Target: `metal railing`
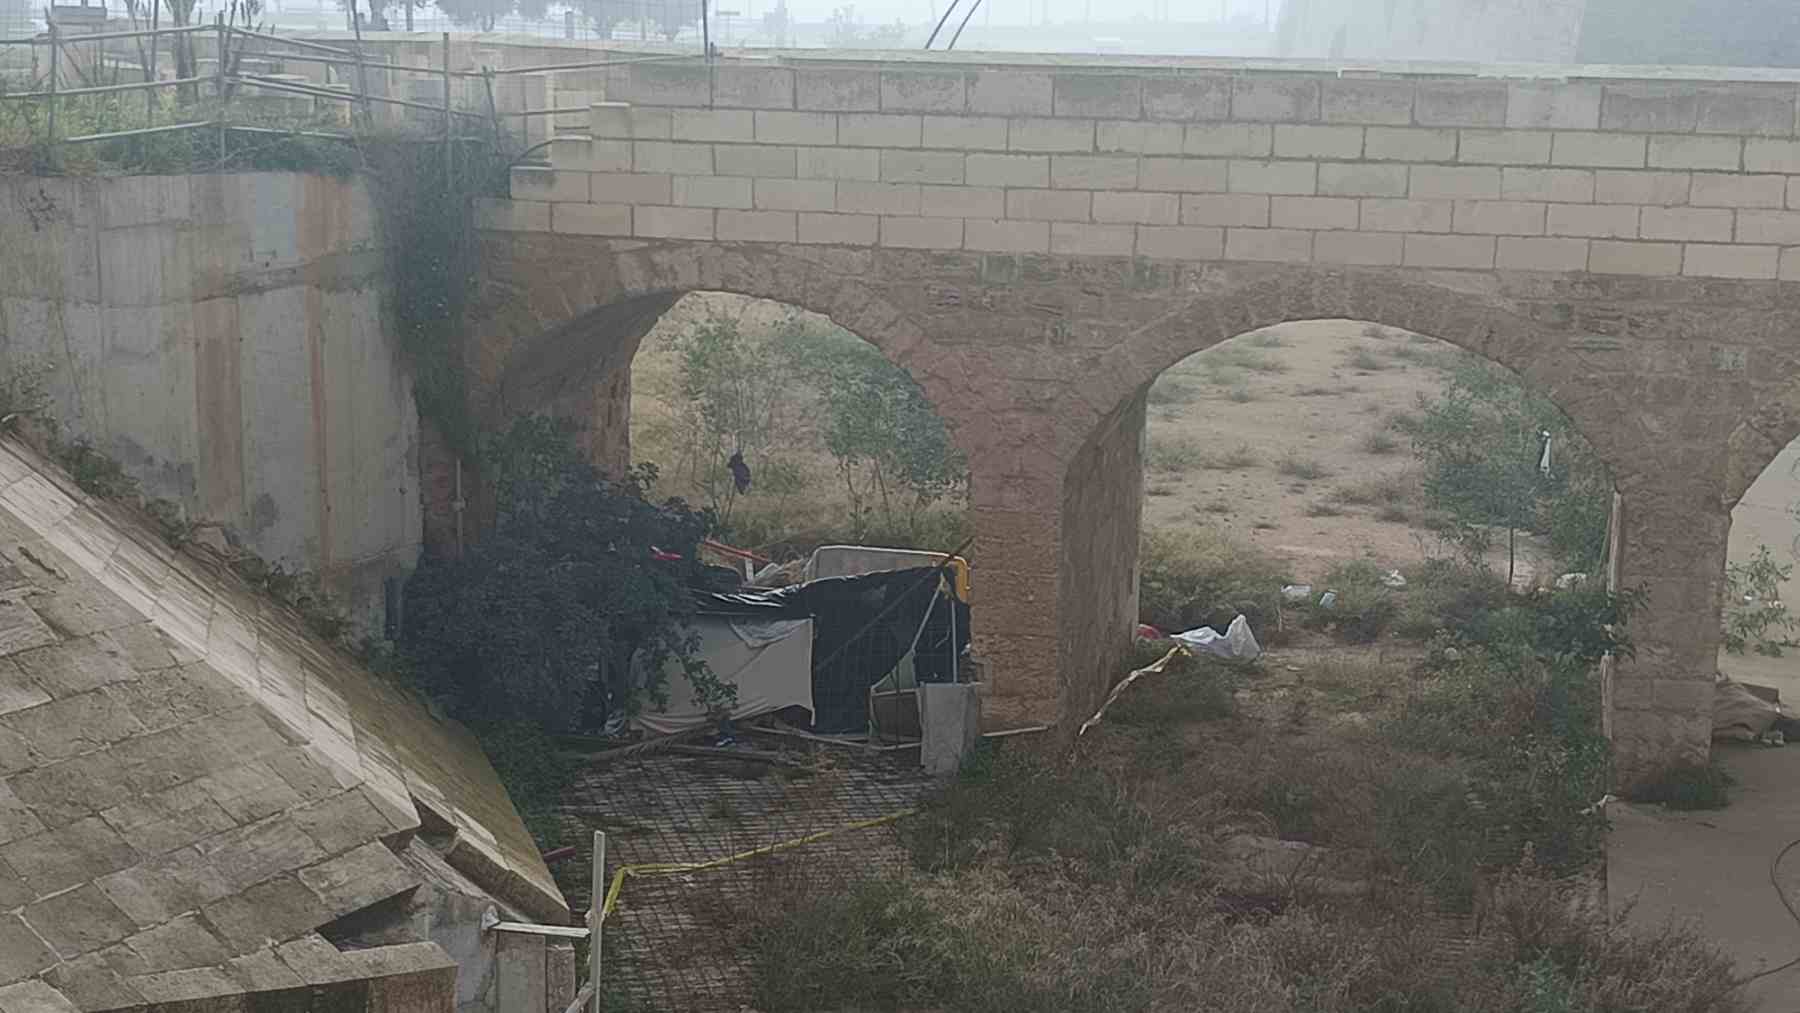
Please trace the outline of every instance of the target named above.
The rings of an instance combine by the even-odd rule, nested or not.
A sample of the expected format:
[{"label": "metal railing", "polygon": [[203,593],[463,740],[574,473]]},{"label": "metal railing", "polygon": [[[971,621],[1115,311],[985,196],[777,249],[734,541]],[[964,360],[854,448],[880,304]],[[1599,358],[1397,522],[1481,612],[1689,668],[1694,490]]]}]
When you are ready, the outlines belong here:
[{"label": "metal railing", "polygon": [[[38,140],[54,153],[64,146],[186,131],[216,130],[223,162],[231,132],[351,139],[375,125],[375,106],[437,114],[446,146],[454,139],[458,121],[490,128],[496,137],[511,134],[504,121],[586,113],[586,106],[500,109],[493,86],[499,78],[607,68],[642,63],[688,61],[706,58],[707,53],[620,57],[517,67],[454,69],[451,32],[440,32],[437,66],[415,66],[389,60],[372,61],[358,28],[354,44],[332,45],[277,35],[263,26],[240,25],[221,11],[210,24],[81,33],[67,33],[47,8],[45,33],[29,38],[0,38],[0,59],[16,47],[29,47],[30,84],[22,91],[7,91],[0,76],[0,110],[13,103],[41,103],[46,135]],[[318,130],[314,122],[281,131],[278,124],[233,122],[234,101],[245,90],[352,106],[348,131]],[[77,133],[60,130],[59,115],[81,98],[145,92],[145,126]],[[393,75],[423,75],[441,81],[441,95],[435,103],[388,94]],[[323,81],[261,72],[261,68],[274,61],[323,67]],[[473,104],[482,109],[456,108],[453,81],[478,79],[483,85]],[[176,121],[156,125],[157,95],[176,88]],[[211,44],[214,66],[210,73],[201,72],[196,40]],[[173,76],[162,77],[160,48],[167,39],[177,68]],[[141,81],[116,80],[134,61]],[[214,107],[203,117],[180,114],[205,111],[203,98],[209,90]],[[137,42],[135,54],[109,48],[125,40]],[[371,75],[380,75],[382,89],[371,88]],[[110,66],[113,81],[96,84]]]}]

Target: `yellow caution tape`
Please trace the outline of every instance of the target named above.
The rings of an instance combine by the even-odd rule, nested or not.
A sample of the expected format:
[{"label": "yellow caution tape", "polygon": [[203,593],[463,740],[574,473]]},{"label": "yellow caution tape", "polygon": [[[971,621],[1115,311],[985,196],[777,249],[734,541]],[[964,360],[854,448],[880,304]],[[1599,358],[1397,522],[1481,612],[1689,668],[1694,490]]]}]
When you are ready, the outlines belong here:
[{"label": "yellow caution tape", "polygon": [[601,917],[611,914],[614,909],[626,878],[689,873],[713,869],[752,858],[777,853],[819,841],[841,833],[871,828],[900,820],[917,812],[916,807],[880,817],[844,825],[788,841],[757,848],[715,860],[693,863],[650,863],[622,866],[616,871],[606,895]]}]

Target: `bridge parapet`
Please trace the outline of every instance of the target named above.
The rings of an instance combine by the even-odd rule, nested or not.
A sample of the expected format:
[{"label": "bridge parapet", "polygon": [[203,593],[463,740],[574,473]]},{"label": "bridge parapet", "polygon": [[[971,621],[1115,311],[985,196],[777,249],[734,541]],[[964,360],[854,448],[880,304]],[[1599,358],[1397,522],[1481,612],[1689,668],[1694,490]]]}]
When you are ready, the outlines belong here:
[{"label": "bridge parapet", "polygon": [[593,105],[587,134],[559,137],[551,145],[550,166],[515,169],[511,201],[484,204],[480,221],[490,229],[630,237],[1148,258],[1757,279],[1800,279],[1800,161],[1793,82],[1465,79],[1393,74],[1350,76],[1303,70],[1078,67],[978,69],[924,65],[696,63],[618,67],[607,88],[620,101]]}]

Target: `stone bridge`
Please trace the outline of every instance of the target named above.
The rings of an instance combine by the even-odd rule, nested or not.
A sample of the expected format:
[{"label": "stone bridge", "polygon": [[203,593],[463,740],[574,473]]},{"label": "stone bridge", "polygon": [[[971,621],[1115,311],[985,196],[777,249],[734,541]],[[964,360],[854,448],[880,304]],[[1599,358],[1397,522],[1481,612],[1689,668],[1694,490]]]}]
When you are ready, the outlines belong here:
[{"label": "stone bridge", "polygon": [[1645,80],[1542,67],[1485,77],[1339,71],[1314,64],[1181,64],[866,62],[786,54],[778,59],[617,67],[585,135],[554,140],[549,166],[514,169],[510,197],[478,208],[484,275],[467,350],[482,411],[552,409],[586,423],[599,462],[624,460],[629,363],[644,329],[683,292],[713,289],[772,299],[826,315],[913,372],[968,454],[980,561],[976,640],[992,675],[984,712],[992,725],[1059,724],[1085,718],[1121,667],[1135,616],[1145,391],[1160,371],[1191,354],[1260,326],[1328,317],[1372,322],[1444,339],[1510,368],[1550,395],[1606,458],[1616,484],[1613,579],[1649,593],[1634,627],[1637,651],[1607,676],[1609,726],[1625,781],[1665,762],[1706,757],[1730,507],[1800,427],[1800,169],[1795,80]]}]

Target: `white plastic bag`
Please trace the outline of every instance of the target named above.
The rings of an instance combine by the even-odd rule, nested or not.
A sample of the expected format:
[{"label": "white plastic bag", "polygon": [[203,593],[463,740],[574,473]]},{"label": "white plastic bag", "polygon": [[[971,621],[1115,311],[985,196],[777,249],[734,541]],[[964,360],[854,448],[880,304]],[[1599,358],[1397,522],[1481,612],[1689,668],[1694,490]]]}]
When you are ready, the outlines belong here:
[{"label": "white plastic bag", "polygon": [[1235,661],[1251,661],[1261,656],[1262,650],[1250,628],[1246,617],[1240,614],[1232,622],[1223,636],[1210,627],[1203,627],[1177,634],[1172,638],[1182,643],[1197,654],[1204,654]]}]

